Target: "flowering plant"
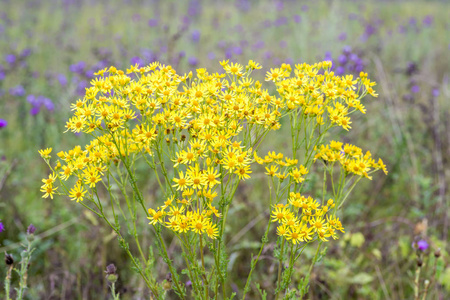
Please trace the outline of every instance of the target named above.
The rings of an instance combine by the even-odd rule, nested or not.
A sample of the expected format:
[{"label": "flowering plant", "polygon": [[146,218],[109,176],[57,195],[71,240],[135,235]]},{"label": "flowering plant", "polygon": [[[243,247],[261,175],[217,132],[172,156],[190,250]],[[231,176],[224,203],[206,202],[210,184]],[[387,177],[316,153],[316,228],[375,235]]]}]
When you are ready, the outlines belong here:
[{"label": "flowering plant", "polygon": [[[377,96],[366,73],[361,73],[359,78],[334,76],[330,62],[296,65],[293,73],[290,65],[285,64],[266,73],[266,81],[274,82],[278,95],[273,95],[250,76],[253,71],[262,67],[251,60],[247,66],[223,61],[224,74],[209,74],[206,69],[197,69],[196,74],[178,75],[171,66],[153,63],[146,67],[132,66],[125,72],[112,67],[98,71],[84,98],[71,105],[75,115],[66,123],[67,131],[86,134],[92,137],[89,144],[57,153],[59,159],[54,163],[50,161],[51,148],[39,151],[51,170],[41,189],[45,198],[57,195],[66,195],[105,221],[116,233],[119,241],[156,299],[163,299],[167,289],[172,289],[183,299],[191,295],[201,299],[227,297],[227,259],[225,243],[225,228],[230,208],[240,183],[251,178],[253,164],[265,166],[269,190],[266,202],[271,213],[259,252],[250,262],[250,271],[242,295],[243,300],[251,288],[252,273],[270,236],[272,224],[276,223],[279,249],[276,254],[279,264],[277,284],[273,294],[278,298],[283,292],[286,298],[293,298],[304,292],[290,287],[293,270],[305,247],[316,242],[318,247],[309,271],[316,262],[321,244],[337,237],[344,229],[336,213],[361,178],[370,178],[373,172],[386,169],[381,159],[377,161],[356,146],[335,141],[324,142],[327,132],[334,127],[351,128],[350,115],[357,112],[366,113],[361,100],[367,94]],[[150,271],[152,264],[151,251],[143,251],[136,224],[142,223],[142,217],[147,217],[156,237],[156,244],[171,274],[163,284]],[[257,152],[269,132],[281,129],[283,119],[289,119],[291,143],[290,157],[274,151],[262,156]],[[146,197],[136,175],[137,168],[144,165],[151,171],[160,188],[160,200],[153,203]],[[323,167],[323,189],[316,195],[305,195],[304,190],[314,163]],[[168,231],[178,240],[184,262],[182,275],[167,250],[165,237]],[[181,276],[187,276],[192,284],[192,291],[187,291]],[[129,234],[121,231],[125,223]],[[135,245],[129,246],[130,237]]]}]

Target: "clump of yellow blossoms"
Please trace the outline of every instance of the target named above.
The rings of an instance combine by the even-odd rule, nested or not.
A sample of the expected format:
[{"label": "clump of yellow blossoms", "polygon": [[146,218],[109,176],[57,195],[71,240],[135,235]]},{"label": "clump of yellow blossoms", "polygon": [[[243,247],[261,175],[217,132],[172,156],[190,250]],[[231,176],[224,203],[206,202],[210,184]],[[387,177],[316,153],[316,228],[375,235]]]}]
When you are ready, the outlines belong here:
[{"label": "clump of yellow blossoms", "polygon": [[[85,96],[71,106],[73,115],[66,124],[67,131],[89,134],[92,138],[89,144],[58,153],[59,161],[50,164],[51,148],[39,151],[52,170],[41,189],[45,197],[53,198],[54,194],[67,195],[101,217],[120,235],[120,221],[116,214],[119,210],[126,222],[136,222],[136,202],[141,206],[150,224],[154,226],[159,245],[174,276],[175,290],[182,299],[186,294],[167,255],[161,233],[161,227],[169,228],[179,238],[189,258],[186,262],[195,293],[203,297],[211,291],[217,294],[219,284],[224,286],[226,278],[222,272],[224,228],[229,208],[239,183],[251,177],[253,163],[263,164],[271,186],[269,206],[272,207],[271,220],[278,224],[277,234],[299,251],[301,246],[316,240],[327,241],[329,237],[336,239],[338,231],[343,232],[343,227],[336,215],[336,209],[347,198],[343,191],[349,174],[370,178],[369,174],[375,170],[387,171],[381,159],[376,164],[368,151],[365,155],[359,147],[333,141],[327,146],[321,141],[331,127],[351,128],[350,115],[355,112],[366,112],[361,100],[367,93],[375,97],[374,85],[363,72],[358,79],[350,75],[339,77],[330,70],[331,62],[291,66],[284,64],[267,72],[265,79],[274,83],[278,95],[271,93],[251,77],[252,71],[262,67],[251,60],[247,66],[222,61],[223,73],[208,73],[206,69],[197,69],[195,74],[179,75],[171,66],[155,63],[142,67],[135,65],[124,71],[111,67],[98,71]],[[307,177],[315,160],[332,162],[324,167],[332,175],[332,164],[338,161],[344,173],[339,188],[332,192],[334,200],[314,199],[301,193]],[[281,128],[280,120],[285,117],[290,119],[292,158],[272,152],[260,157],[256,151],[268,133]],[[147,164],[152,171],[164,195],[155,203],[150,203],[139,189],[135,172],[136,164]],[[207,237],[211,244],[215,265],[207,272],[203,257],[203,241]],[[161,295],[158,286],[149,274],[144,273],[126,246],[125,248],[154,295]],[[190,265],[189,260],[194,261],[196,253],[201,253],[202,269]],[[125,203],[129,207],[130,216],[119,207]],[[99,191],[106,195],[111,201],[103,201]],[[113,217],[104,212],[109,204]],[[114,193],[113,184],[119,186],[119,194]],[[207,280],[208,276],[218,277],[215,281]],[[140,249],[135,226],[136,243]],[[272,187],[276,192],[272,200]]]}]

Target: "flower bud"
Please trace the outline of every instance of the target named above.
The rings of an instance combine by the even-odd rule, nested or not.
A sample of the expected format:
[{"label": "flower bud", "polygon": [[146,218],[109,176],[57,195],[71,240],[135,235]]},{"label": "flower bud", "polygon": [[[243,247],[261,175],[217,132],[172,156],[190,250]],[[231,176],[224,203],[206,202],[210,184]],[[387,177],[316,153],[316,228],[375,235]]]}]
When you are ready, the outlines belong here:
[{"label": "flower bud", "polygon": [[440,248],[436,249],[436,251],[434,252],[434,256],[437,258],[439,258],[441,255],[441,249]]},{"label": "flower bud", "polygon": [[111,283],[115,283],[117,281],[118,277],[118,275],[116,273],[117,268],[116,267],[114,264],[109,264],[106,268],[106,269],[105,273],[107,274],[106,279]]},{"label": "flower bud", "polygon": [[422,259],[419,258],[417,261],[417,265],[418,267],[422,267],[423,263]]},{"label": "flower bud", "polygon": [[14,262],[13,256],[11,254],[7,254],[5,251],[5,261],[6,265],[12,265]]},{"label": "flower bud", "polygon": [[30,224],[27,229],[27,234],[30,235],[34,234],[35,230],[36,232],[36,227],[32,224]]}]

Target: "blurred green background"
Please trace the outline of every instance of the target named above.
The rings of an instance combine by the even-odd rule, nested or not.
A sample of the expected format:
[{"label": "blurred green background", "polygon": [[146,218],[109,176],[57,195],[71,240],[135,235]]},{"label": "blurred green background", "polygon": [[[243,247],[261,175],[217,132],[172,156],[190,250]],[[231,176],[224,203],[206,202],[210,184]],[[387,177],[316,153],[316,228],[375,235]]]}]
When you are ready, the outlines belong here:
[{"label": "blurred green background", "polygon": [[[96,70],[113,65],[122,69],[136,63],[143,65],[156,61],[172,65],[180,74],[203,66],[212,72],[221,70],[219,62],[224,59],[245,64],[250,58],[264,66],[255,77],[261,79],[269,68],[285,63],[295,64],[331,60],[337,74],[358,74],[363,71],[376,81],[379,97],[366,100],[367,115],[354,117],[351,133],[336,131],[329,138],[353,143],[384,159],[390,175],[376,174],[372,181],[365,181],[351,196],[342,216],[346,234],[338,241],[329,243],[327,256],[315,267],[308,299],[413,299],[414,279],[418,256],[424,261],[422,280],[432,279],[427,299],[448,299],[450,294],[449,230],[450,134],[450,3],[446,1],[204,1],[155,1],[46,0],[24,1],[2,0],[0,6],[0,218],[5,229],[0,234],[0,252],[10,252],[18,259],[27,226],[33,222],[40,238],[29,269],[29,299],[99,299],[108,297],[103,268],[114,262],[119,270],[119,291],[125,299],[148,299],[148,293],[138,275],[130,269],[126,258],[109,229],[101,222],[67,198],[41,199],[41,179],[48,171],[37,150],[51,146],[56,152],[84,142],[84,137],[62,132],[70,113],[69,104],[81,98]],[[248,271],[250,256],[258,248],[267,218],[263,170],[254,170],[261,175],[242,185],[232,209],[228,233],[230,284],[241,291]],[[263,259],[254,278],[263,287],[272,287],[276,276],[276,261]],[[275,134],[267,139],[274,142],[265,149],[281,151],[286,138],[281,134]],[[157,261],[155,277],[164,279],[167,273],[163,261]],[[141,230],[146,244],[151,245],[150,229],[143,219]],[[426,241],[427,249],[414,249],[418,241]],[[141,179],[148,182],[149,190],[154,186],[153,177]],[[442,253],[436,262],[434,254],[438,248]],[[0,267],[0,278],[4,278],[6,267]],[[300,268],[296,280],[304,276]],[[266,248],[272,252],[274,242]]]}]

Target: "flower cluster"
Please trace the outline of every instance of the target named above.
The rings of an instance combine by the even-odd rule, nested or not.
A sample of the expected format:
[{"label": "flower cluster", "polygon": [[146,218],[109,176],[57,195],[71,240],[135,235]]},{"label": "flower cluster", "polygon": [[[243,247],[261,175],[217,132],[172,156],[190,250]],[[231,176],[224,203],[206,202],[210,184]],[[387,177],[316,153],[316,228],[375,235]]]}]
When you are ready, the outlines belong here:
[{"label": "flower cluster", "polygon": [[377,163],[372,157],[370,151],[368,151],[364,154],[361,148],[350,144],[343,144],[342,142],[332,141],[327,145],[321,145],[317,150],[317,154],[315,155],[315,159],[321,159],[324,161],[333,163],[338,161],[347,174],[351,174],[365,177],[369,179],[373,178],[368,175],[374,172],[374,171],[381,170],[387,175],[387,171],[386,167],[380,158]]},{"label": "flower cluster", "polygon": [[[252,61],[246,66],[224,60],[221,64],[225,72],[210,74],[204,69],[197,69],[196,76],[191,73],[179,76],[173,68],[156,62],[144,67],[137,64],[124,71],[112,67],[99,70],[83,98],[71,105],[74,114],[66,124],[67,131],[90,134],[93,139],[85,147],[77,146],[66,152],[58,152],[59,159],[41,188],[44,196],[52,198],[57,189],[54,185],[58,177],[64,187],[63,193],[79,203],[86,198],[92,200],[96,195],[99,182],[108,189],[110,177],[116,181],[113,171],[120,173],[121,168],[129,171],[137,159],[143,159],[154,172],[166,195],[164,205],[146,211],[151,225],[163,225],[178,234],[190,231],[215,239],[218,235],[217,225],[233,196],[239,182],[250,178],[252,162],[266,165],[266,175],[277,178],[282,182],[288,177],[288,185],[295,185],[296,194],[290,194],[289,205],[277,205],[273,213],[280,224],[279,233],[295,243],[309,240],[313,231],[323,240],[330,236],[335,238],[335,230],[341,231],[340,222],[333,217],[324,217],[332,201],[322,207],[312,199],[299,196],[299,184],[303,183],[308,172],[309,165],[273,152],[262,158],[257,155],[256,148],[269,131],[280,129],[280,118],[288,116],[304,121],[305,126],[312,124],[322,132],[336,126],[349,130],[351,122],[349,115],[356,111],[366,113],[360,99],[367,94],[375,96],[374,85],[363,72],[359,78],[335,76],[331,69],[331,62],[323,62],[312,65],[297,64],[291,78],[292,66],[284,64],[267,72],[265,80],[274,82],[279,96],[272,95],[250,76],[253,70],[260,69],[260,65]],[[363,155],[353,148],[346,153],[348,147],[335,142],[330,146],[317,145],[317,139],[313,148],[316,159],[339,160],[349,172],[367,177],[370,167],[385,170],[381,161],[376,165],[367,154]],[[41,156],[49,163],[51,149],[40,150]],[[64,183],[74,176],[74,184],[70,189]],[[159,180],[161,173],[164,177],[165,187]]]},{"label": "flower cluster", "polygon": [[287,204],[278,204],[273,206],[271,221],[278,223],[277,234],[285,238],[290,242],[295,245],[301,242],[308,242],[317,238],[323,241],[328,241],[328,236],[334,239],[338,239],[336,231],[344,232],[342,225],[338,218],[333,215],[327,214],[335,205],[334,201],[330,198],[325,205],[322,205],[316,200],[311,197],[306,197],[298,193],[291,192]]}]

